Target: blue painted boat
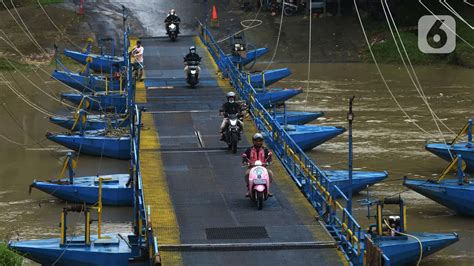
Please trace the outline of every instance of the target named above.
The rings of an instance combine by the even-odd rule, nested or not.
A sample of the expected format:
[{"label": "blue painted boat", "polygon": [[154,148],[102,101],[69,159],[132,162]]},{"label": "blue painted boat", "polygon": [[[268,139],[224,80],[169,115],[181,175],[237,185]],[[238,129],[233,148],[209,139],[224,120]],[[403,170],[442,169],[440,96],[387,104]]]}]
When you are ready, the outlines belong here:
[{"label": "blue painted boat", "polygon": [[[63,71],[54,70],[51,77],[79,91],[89,93],[106,90],[106,80],[103,76],[92,75],[84,76],[78,73]],[[108,90],[111,91],[116,90],[120,90],[120,80],[114,79],[108,81]],[[121,81],[124,86],[126,85],[126,81]]]},{"label": "blue painted boat", "polygon": [[[89,101],[90,105],[88,110],[92,110],[102,112],[107,112],[126,113],[126,104],[127,98],[125,94],[113,93],[98,92],[91,95],[87,95],[86,97],[92,99]],[[79,105],[81,102],[84,95],[79,93],[62,93],[61,96],[62,99],[66,99],[74,104]]]},{"label": "blue painted boat", "polygon": [[271,89],[265,91],[259,92],[256,94],[256,98],[263,106],[267,108],[277,103],[283,102],[303,92],[303,90],[301,89]]},{"label": "blue painted boat", "polygon": [[[286,114],[286,120],[287,124],[300,125],[302,125],[310,122],[317,119],[318,118],[324,116],[324,112],[320,111],[321,112],[309,112],[291,111],[287,111]],[[277,121],[281,124],[285,124],[285,114],[282,112],[277,112],[275,117]]]},{"label": "blue painted boat", "polygon": [[[100,130],[105,129],[110,126],[111,128],[128,127],[130,123],[130,120],[123,117],[113,118],[115,117],[107,117],[103,115],[87,115],[87,120],[83,127],[85,131],[96,130]],[[57,125],[70,130],[74,125],[75,121],[74,117],[55,116],[49,118],[49,121]],[[73,131],[78,131],[80,127],[76,127]]]},{"label": "blue painted boat", "polygon": [[381,172],[369,171],[353,171],[353,175],[352,186],[349,183],[349,175],[347,170],[327,170],[323,172],[325,172],[329,179],[333,184],[337,185],[342,192],[347,195],[351,187],[352,187],[352,193],[354,194],[358,193],[366,188],[367,186],[371,186],[387,178],[389,174],[385,171]]},{"label": "blue painted boat", "polygon": [[250,81],[251,85],[255,88],[262,88],[263,86],[263,82],[265,82],[265,86],[268,86],[279,81],[280,80],[292,74],[289,68],[279,68],[281,69],[277,69],[269,70],[265,71],[264,74],[260,73],[256,74],[251,74],[250,77]]},{"label": "blue painted boat", "polygon": [[[465,171],[470,172],[474,172],[474,147],[468,142],[457,143],[452,145],[448,144],[440,143],[432,143],[426,144],[425,148],[429,151],[443,159],[450,162],[452,159],[450,155],[455,156],[460,153],[467,167]],[[451,151],[451,155],[450,154]]]},{"label": "blue painted boat", "polygon": [[293,139],[298,146],[303,150],[306,151],[310,150],[323,143],[345,132],[346,129],[342,127],[327,126],[305,125],[288,125],[283,127],[287,132]]},{"label": "blue painted boat", "polygon": [[[36,188],[46,193],[66,201],[76,203],[96,204],[98,202],[99,186],[99,181],[97,176],[87,176],[83,177],[76,177],[72,178],[73,182],[71,185],[70,178],[65,178],[47,181],[34,181],[31,185],[31,187]],[[101,175],[105,180],[102,181],[102,202],[104,205],[117,206],[133,206],[133,189],[127,186],[130,178],[130,174],[114,174],[112,175]]]},{"label": "blue painted boat", "polygon": [[[459,239],[458,235],[454,233],[436,233],[414,232],[410,232],[409,234],[419,239],[419,243],[415,238],[403,236],[372,236],[373,240],[377,245],[390,260],[390,265],[415,265],[418,260],[420,255],[420,241],[422,247],[422,259],[458,241]],[[363,265],[363,255],[358,257],[359,259],[357,265]],[[362,245],[361,249],[365,249],[366,245]]]},{"label": "blue painted boat", "polygon": [[64,49],[64,55],[84,65],[88,64],[87,62],[87,58],[91,57],[92,61],[90,64],[90,68],[96,71],[104,73],[109,73],[112,71],[119,71],[120,67],[124,64],[124,58],[117,56],[103,55],[87,53],[80,52]]},{"label": "blue painted boat", "polygon": [[240,63],[244,65],[250,63],[260,57],[268,53],[270,49],[266,48],[258,48],[253,50],[248,51],[245,58],[239,57],[241,56],[227,55],[234,63]]},{"label": "blue painted boat", "polygon": [[47,133],[46,137],[50,140],[73,150],[81,154],[85,154],[99,156],[121,159],[130,159],[130,138],[128,135],[117,137],[119,136],[114,136],[104,135],[104,131],[87,131],[82,135],[74,133],[73,134]]},{"label": "blue painted boat", "polygon": [[[36,240],[16,241],[10,241],[8,245],[9,248],[42,265],[55,265],[59,266],[74,265],[118,265],[129,266],[129,259],[135,256],[132,251],[129,242],[132,242],[133,235],[125,234],[106,234],[100,239],[96,236],[91,236],[91,244],[87,245],[84,242],[85,236],[76,236],[66,239],[66,245],[60,245],[60,238]],[[145,264],[137,264],[140,265],[149,265],[148,260]]]},{"label": "blue painted boat", "polygon": [[459,182],[458,180],[452,179],[445,180],[438,182],[431,180],[421,180],[405,178],[403,182],[403,185],[419,193],[424,196],[429,198],[463,215],[474,216],[474,179],[469,179],[469,182]]}]

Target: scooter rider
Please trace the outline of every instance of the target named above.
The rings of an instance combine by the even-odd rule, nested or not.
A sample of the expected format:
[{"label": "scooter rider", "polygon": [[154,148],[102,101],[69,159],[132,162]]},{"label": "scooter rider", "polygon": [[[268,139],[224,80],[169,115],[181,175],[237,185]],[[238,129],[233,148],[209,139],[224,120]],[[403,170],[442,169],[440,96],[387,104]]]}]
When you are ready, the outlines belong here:
[{"label": "scooter rider", "polygon": [[[189,49],[189,53],[184,57],[185,68],[184,69],[186,76],[188,71],[188,66],[189,62],[195,62],[195,64],[199,64],[201,60],[201,57],[196,53],[196,49],[195,46],[191,46]],[[198,75],[200,71],[200,69],[199,65],[197,69],[198,71]]]},{"label": "scooter rider", "polygon": [[[221,136],[220,140],[224,141],[224,133],[229,125],[229,121],[228,116],[231,114],[236,114],[240,116],[242,112],[242,108],[240,104],[235,101],[237,95],[233,92],[229,92],[226,94],[227,100],[227,102],[223,104],[220,110],[219,109],[219,114],[224,116],[223,120],[220,127],[220,132]],[[239,118],[237,123],[238,123],[239,129],[242,133],[243,129],[243,123]]]},{"label": "scooter rider", "polygon": [[175,23],[177,28],[177,32],[180,33],[179,29],[179,25],[181,21],[179,17],[176,14],[175,9],[171,9],[168,14],[165,20],[164,21],[167,33],[168,35],[168,27],[171,23]]},{"label": "scooter rider", "polygon": [[[264,166],[272,161],[272,154],[267,148],[263,146],[263,141],[264,141],[262,133],[257,133],[252,137],[253,146],[249,147],[242,155],[242,163],[249,166],[245,173],[245,180],[247,191],[246,197],[250,196],[249,195],[248,187],[249,185],[249,176],[251,168],[254,166],[257,160],[261,161]],[[273,174],[271,170],[267,168],[268,174],[271,183],[273,178]],[[268,194],[271,196],[271,193]]]}]

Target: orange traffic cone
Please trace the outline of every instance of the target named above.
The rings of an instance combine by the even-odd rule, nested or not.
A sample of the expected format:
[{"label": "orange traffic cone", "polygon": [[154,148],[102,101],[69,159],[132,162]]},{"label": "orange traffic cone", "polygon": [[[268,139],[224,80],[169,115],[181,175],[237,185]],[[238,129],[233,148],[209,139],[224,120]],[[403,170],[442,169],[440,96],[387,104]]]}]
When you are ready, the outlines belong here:
[{"label": "orange traffic cone", "polygon": [[217,28],[219,27],[219,23],[217,13],[216,7],[217,6],[213,5],[211,21],[211,27]]}]

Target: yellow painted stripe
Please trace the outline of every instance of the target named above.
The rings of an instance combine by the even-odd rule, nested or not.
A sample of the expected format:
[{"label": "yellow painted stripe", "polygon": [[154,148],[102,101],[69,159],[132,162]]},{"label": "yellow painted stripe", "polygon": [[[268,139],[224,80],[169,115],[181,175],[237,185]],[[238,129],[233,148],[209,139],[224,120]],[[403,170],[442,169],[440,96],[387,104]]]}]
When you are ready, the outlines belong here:
[{"label": "yellow painted stripe", "polygon": [[[143,127],[141,131],[140,142],[140,163],[143,186],[144,199],[146,208],[150,205],[152,226],[155,235],[158,241],[158,245],[163,244],[180,244],[180,238],[179,229],[173,205],[170,196],[162,161],[161,154],[156,150],[160,148],[159,138],[153,118],[153,115],[145,112],[142,116]],[[161,261],[163,265],[182,265],[181,252],[166,252],[160,251]],[[142,103],[146,103],[146,90],[143,82],[137,82],[136,87],[136,101]]]}]

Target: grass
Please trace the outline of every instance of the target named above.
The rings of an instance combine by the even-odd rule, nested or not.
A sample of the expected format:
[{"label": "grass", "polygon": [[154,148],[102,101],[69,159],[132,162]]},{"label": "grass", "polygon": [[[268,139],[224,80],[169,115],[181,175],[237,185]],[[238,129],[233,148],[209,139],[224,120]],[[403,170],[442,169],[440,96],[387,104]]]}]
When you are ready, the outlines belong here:
[{"label": "grass", "polygon": [[23,258],[19,255],[15,253],[8,249],[7,245],[3,242],[0,242],[0,265],[11,266],[18,266],[22,265]]}]

